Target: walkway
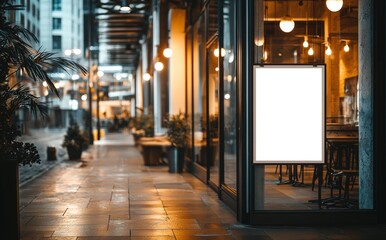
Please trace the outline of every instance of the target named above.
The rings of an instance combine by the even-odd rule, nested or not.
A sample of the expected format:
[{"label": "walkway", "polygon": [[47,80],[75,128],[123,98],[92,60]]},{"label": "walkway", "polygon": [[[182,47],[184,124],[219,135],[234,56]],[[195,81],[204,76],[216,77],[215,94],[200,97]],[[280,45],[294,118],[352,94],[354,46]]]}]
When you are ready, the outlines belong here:
[{"label": "walkway", "polygon": [[236,239],[241,240],[298,239],[386,239],[386,226],[306,227],[275,227],[263,226],[255,227],[239,224],[231,210],[221,202],[210,188],[189,173],[176,174],[168,172],[167,166],[151,167],[144,166],[141,154],[133,144],[131,136],[127,134],[105,136],[103,141],[97,142],[84,153],[81,161],[73,161],[65,160],[60,162],[43,175],[21,186],[20,192],[21,208],[21,235],[23,240],[41,239],[62,240],[91,240],[152,239],[156,240],[173,239],[181,240],[200,239]]}]

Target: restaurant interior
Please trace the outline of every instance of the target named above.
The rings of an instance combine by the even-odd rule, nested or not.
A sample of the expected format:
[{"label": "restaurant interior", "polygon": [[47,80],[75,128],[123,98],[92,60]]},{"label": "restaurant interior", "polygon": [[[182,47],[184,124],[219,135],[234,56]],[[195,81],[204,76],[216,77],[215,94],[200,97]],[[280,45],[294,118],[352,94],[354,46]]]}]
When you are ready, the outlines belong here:
[{"label": "restaurant interior", "polygon": [[[280,164],[265,166],[264,204],[258,204],[257,209],[272,210],[305,210],[322,208],[327,209],[358,209],[359,187],[359,154],[358,127],[359,123],[358,110],[358,62],[358,0],[344,1],[343,7],[326,5],[325,1],[267,1],[257,1],[257,8],[264,9],[264,14],[256,14],[255,49],[255,62],[259,64],[321,64],[326,66],[325,86],[325,136],[326,140],[324,165],[300,164]],[[297,116],[283,116],[283,118],[293,117]]]}]

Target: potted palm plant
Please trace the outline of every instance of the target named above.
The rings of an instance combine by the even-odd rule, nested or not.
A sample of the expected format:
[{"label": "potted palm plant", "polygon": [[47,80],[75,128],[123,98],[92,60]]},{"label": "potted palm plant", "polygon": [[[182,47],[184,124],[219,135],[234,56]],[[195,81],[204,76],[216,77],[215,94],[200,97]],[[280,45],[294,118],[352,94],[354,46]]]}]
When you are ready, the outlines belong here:
[{"label": "potted palm plant", "polygon": [[167,128],[167,135],[171,145],[168,149],[168,154],[169,172],[177,172],[179,173],[183,171],[185,154],[185,149],[189,139],[190,126],[185,114],[179,111],[179,113],[170,115],[165,119],[165,123]]},{"label": "potted palm plant", "polygon": [[[48,85],[49,89],[58,95],[57,91],[47,72],[52,66],[66,71],[70,70],[75,71],[79,70],[84,74],[88,73],[85,68],[69,59],[58,57],[52,53],[32,48],[34,42],[38,43],[38,39],[32,33],[20,26],[15,25],[7,20],[7,14],[11,11],[23,9],[23,6],[17,5],[11,0],[5,0],[0,2],[0,161],[1,165],[0,172],[0,189],[2,197],[0,199],[0,211],[5,220],[0,226],[1,238],[11,240],[20,238],[19,205],[19,165],[30,165],[41,162],[36,146],[32,143],[25,143],[17,140],[22,133],[17,127],[14,118],[18,111],[27,108],[36,115],[40,112],[40,116],[44,118],[48,117],[46,104],[40,101],[39,97],[34,95],[32,91],[27,87],[26,80],[36,83],[42,83],[45,81]],[[19,81],[16,76],[22,73],[24,77],[24,81]]]}]

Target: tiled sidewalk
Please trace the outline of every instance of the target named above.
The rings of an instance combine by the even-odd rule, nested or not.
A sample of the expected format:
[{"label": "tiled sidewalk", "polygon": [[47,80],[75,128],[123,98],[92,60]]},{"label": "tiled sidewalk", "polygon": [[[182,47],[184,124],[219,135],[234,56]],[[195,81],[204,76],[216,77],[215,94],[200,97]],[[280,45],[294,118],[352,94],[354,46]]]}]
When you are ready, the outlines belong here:
[{"label": "tiled sidewalk", "polygon": [[[385,239],[386,233],[386,226],[318,227],[276,227],[262,226],[256,227],[239,224],[233,212],[218,199],[216,194],[207,186],[195,177],[188,173],[177,174],[168,172],[167,166],[151,167],[144,167],[142,157],[137,148],[129,144],[107,144],[108,138],[101,143],[95,144],[84,154],[81,161],[63,161],[48,172],[40,177],[22,186],[20,190],[21,210],[21,235],[23,240],[39,239],[64,240],[83,240],[154,239],[158,240],[169,239],[187,240],[192,239],[238,239],[242,240],[253,239]],[[127,143],[128,139],[118,139],[116,134],[112,139],[116,143]]]}]

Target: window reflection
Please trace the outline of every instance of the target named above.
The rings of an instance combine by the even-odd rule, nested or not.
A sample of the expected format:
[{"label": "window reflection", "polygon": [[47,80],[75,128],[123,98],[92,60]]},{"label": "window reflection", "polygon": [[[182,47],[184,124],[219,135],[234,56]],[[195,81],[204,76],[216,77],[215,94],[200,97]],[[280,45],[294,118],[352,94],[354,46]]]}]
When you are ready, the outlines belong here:
[{"label": "window reflection", "polygon": [[236,118],[237,114],[236,109],[236,68],[236,58],[235,60],[236,53],[235,34],[236,30],[235,23],[235,6],[234,8],[235,0],[225,1],[223,7],[224,18],[224,31],[223,40],[224,49],[226,49],[226,53],[223,59],[223,63],[224,99],[223,98],[224,104],[224,183],[228,186],[236,190]]}]

